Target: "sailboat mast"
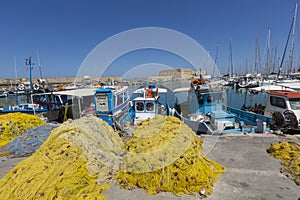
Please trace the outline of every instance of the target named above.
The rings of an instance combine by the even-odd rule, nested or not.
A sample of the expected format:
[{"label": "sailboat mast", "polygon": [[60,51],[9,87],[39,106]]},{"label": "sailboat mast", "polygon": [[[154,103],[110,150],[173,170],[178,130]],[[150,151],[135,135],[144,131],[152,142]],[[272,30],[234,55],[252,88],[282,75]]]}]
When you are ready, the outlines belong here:
[{"label": "sailboat mast", "polygon": [[217,61],[219,56],[220,44],[219,42],[216,55],[215,60],[214,69],[213,67],[212,79],[214,76],[215,70],[217,65]]},{"label": "sailboat mast", "polygon": [[258,58],[258,35],[256,32],[256,36],[255,49],[255,53],[254,68],[254,75],[257,75],[258,71],[258,60],[257,62]]},{"label": "sailboat mast", "polygon": [[277,54],[277,45],[275,49],[274,58],[272,64],[272,71],[273,73],[275,69],[274,68],[277,64],[276,60]]},{"label": "sailboat mast", "polygon": [[292,44],[290,52],[289,67],[288,73],[291,73],[293,68],[293,59],[294,43],[294,37],[295,31],[296,19],[297,15],[298,3],[296,3],[296,6],[293,18],[293,27],[291,39],[292,39],[291,44],[292,42],[291,46]]},{"label": "sailboat mast", "polygon": [[232,56],[232,52],[231,39],[230,42],[230,67],[231,73],[231,77],[233,77],[233,67]]},{"label": "sailboat mast", "polygon": [[267,56],[266,71],[266,75],[268,75],[270,70],[270,42],[271,32],[269,27],[268,29],[268,33],[267,48]]},{"label": "sailboat mast", "polygon": [[15,79],[19,78],[18,77],[17,68],[16,60],[16,57],[14,55],[14,65],[15,75]]},{"label": "sailboat mast", "polygon": [[37,56],[39,68],[40,78],[43,79],[43,77],[42,73],[40,60],[39,56],[39,52],[37,50]]},{"label": "sailboat mast", "polygon": [[16,57],[15,55],[14,58],[14,63],[15,77],[15,84],[14,82],[15,86],[15,90],[16,88],[16,82],[18,77],[17,70]]},{"label": "sailboat mast", "polygon": [[280,74],[282,69],[282,67],[284,60],[286,52],[288,45],[292,30],[294,26],[294,23],[297,10],[298,6],[298,3],[296,3],[296,6],[293,18],[289,32],[287,40],[285,46],[283,55],[281,61],[277,75],[276,79],[278,80]]}]

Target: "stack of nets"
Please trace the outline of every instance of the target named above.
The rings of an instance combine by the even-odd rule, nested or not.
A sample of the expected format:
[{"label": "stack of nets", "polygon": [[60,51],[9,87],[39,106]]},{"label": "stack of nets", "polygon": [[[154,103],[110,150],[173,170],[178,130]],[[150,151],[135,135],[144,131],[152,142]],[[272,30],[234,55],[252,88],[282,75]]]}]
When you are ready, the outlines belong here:
[{"label": "stack of nets", "polygon": [[202,155],[202,142],[189,127],[177,118],[173,117],[164,117],[160,116],[153,119],[144,121],[137,125],[133,133],[133,137],[127,141],[124,147],[126,152],[123,158],[123,164],[116,178],[118,183],[128,189],[132,189],[138,187],[146,189],[149,194],[154,194],[163,191],[168,192],[172,192],[177,195],[202,193],[200,194],[211,194],[213,185],[225,170],[221,165],[207,158]]},{"label": "stack of nets", "polygon": [[44,125],[42,126],[36,127],[24,132],[19,136],[2,148],[0,148],[0,157],[2,156],[15,157],[22,157],[32,155],[41,145],[45,141],[46,141],[50,134],[50,131],[56,127],[58,126],[56,125]]},{"label": "stack of nets", "polygon": [[290,142],[281,142],[277,144],[272,144],[268,150],[268,152],[272,154],[275,158],[280,159],[282,164],[281,172],[286,174],[287,175],[292,177],[296,183],[296,184],[300,185],[300,143]]},{"label": "stack of nets", "polygon": [[1,148],[10,142],[25,131],[35,127],[44,125],[44,123],[40,117],[33,115],[21,113],[12,113],[8,114],[0,115],[0,148]]},{"label": "stack of nets", "polygon": [[13,169],[9,173],[9,174],[0,181],[0,193],[1,199],[104,199],[102,191],[108,188],[106,181],[111,179],[116,173],[117,169],[120,165],[123,152],[120,147],[123,142],[116,133],[103,121],[95,117],[90,116],[82,118],[78,120],[68,121],[52,131],[50,136],[32,156],[21,162]]}]

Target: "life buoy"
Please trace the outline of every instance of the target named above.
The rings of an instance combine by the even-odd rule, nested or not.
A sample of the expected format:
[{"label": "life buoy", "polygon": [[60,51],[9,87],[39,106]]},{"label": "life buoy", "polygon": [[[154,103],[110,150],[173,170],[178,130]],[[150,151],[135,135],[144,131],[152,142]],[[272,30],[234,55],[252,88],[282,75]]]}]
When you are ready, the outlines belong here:
[{"label": "life buoy", "polygon": [[24,91],[23,90],[25,89],[25,85],[23,84],[19,84],[18,86],[18,90]]},{"label": "life buoy", "polygon": [[146,90],[147,94],[146,93],[146,98],[152,98],[153,96],[153,92],[151,88],[147,88]]},{"label": "life buoy", "polygon": [[39,88],[40,88],[38,83],[35,83],[33,87],[34,90],[39,90]]}]

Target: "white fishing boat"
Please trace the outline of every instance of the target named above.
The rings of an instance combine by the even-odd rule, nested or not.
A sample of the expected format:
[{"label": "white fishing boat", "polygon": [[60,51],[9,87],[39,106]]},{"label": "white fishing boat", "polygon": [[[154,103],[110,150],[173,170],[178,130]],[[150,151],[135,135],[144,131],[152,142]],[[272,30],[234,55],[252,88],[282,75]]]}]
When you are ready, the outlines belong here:
[{"label": "white fishing boat", "polygon": [[144,120],[153,118],[157,115],[167,115],[168,113],[167,96],[167,89],[163,88],[159,88],[152,85],[150,85],[150,86],[146,88],[142,88],[138,89],[133,92],[132,106],[134,114],[134,124],[136,124]]}]

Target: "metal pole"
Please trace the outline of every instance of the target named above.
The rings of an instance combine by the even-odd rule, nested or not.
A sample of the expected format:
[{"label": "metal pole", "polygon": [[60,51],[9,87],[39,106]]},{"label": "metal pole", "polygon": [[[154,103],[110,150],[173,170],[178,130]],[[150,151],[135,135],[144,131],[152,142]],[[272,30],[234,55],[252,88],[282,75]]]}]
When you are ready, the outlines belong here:
[{"label": "metal pole", "polygon": [[25,64],[29,66],[30,74],[30,89],[33,90],[32,77],[32,68],[33,70],[32,65],[33,65],[31,59],[31,57],[28,58],[30,59],[26,59]]}]

